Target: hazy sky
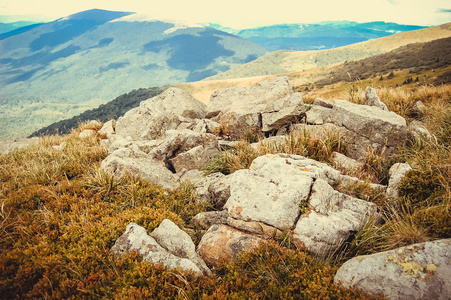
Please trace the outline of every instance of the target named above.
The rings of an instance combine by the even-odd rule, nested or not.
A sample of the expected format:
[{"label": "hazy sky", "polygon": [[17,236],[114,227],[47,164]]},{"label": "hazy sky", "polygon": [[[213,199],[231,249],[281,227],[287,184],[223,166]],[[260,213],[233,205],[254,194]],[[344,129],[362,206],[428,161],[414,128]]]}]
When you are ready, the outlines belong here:
[{"label": "hazy sky", "polygon": [[54,19],[93,8],[113,10],[140,12],[160,18],[196,22],[210,22],[237,28],[257,26],[279,23],[308,23],[331,20],[347,20],[360,22],[377,21],[397,22],[403,24],[428,25],[436,25],[451,22],[451,0],[276,0],[270,1],[264,0],[146,0],[30,0],[0,0],[0,15],[16,15],[35,14],[47,16]]}]

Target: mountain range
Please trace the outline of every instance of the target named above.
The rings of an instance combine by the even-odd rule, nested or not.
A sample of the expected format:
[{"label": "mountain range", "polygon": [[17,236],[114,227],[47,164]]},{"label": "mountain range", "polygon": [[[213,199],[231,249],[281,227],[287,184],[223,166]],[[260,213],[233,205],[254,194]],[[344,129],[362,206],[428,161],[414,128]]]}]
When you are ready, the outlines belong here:
[{"label": "mountain range", "polygon": [[[161,20],[131,12],[120,12],[95,9],[74,14],[48,23],[35,23],[0,34],[0,139],[23,137],[49,124],[76,116],[85,111],[95,108],[120,95],[139,88],[160,87],[180,83],[211,79],[235,78],[295,72],[335,63],[367,57],[386,52],[407,44],[449,36],[450,31],[448,25],[394,34],[400,31],[412,30],[421,27],[378,22],[360,24],[346,21],[315,24],[284,24],[238,31],[212,24],[208,26],[165,20]],[[339,48],[317,51],[278,51],[269,53],[268,48],[280,47],[279,39],[285,39],[295,47],[296,43],[293,39],[304,39],[305,47],[310,47],[307,39],[330,42],[325,47],[335,47],[341,43],[354,43],[357,38],[371,40]],[[342,40],[336,44],[332,36]],[[376,37],[395,34],[381,39]],[[258,39],[260,44],[250,41]]]},{"label": "mountain range", "polygon": [[17,129],[14,135],[29,134],[34,130],[58,120],[72,116],[103,103],[119,95],[134,89],[144,87],[162,86],[175,83],[199,80],[253,60],[267,52],[264,47],[231,34],[197,24],[190,24],[154,19],[150,17],[129,12],[118,12],[99,10],[89,10],[48,23],[26,27],[0,36],[0,124],[0,138],[10,136],[13,128]]},{"label": "mountain range", "polygon": [[293,51],[281,50],[269,53],[249,63],[235,67],[225,72],[209,77],[208,80],[216,80],[280,74],[298,72],[323,66],[340,63],[353,60],[361,59],[385,53],[406,45],[414,43],[422,43],[431,41],[442,38],[446,38],[451,36],[451,23],[446,23],[441,25],[408,32],[404,32],[384,37],[370,40],[337,48],[318,51]]},{"label": "mountain range", "polygon": [[405,25],[395,23],[379,22],[374,22],[360,23],[348,21],[328,21],[311,24],[279,24],[268,26],[238,30],[216,24],[207,23],[206,25],[244,38],[259,44],[263,46],[270,51],[285,50],[293,50],[297,51],[316,50],[335,48],[368,40],[388,36],[394,34],[426,28],[425,26]]},{"label": "mountain range", "polygon": [[[451,51],[451,37],[424,43],[415,43],[407,45],[386,53],[359,60],[326,66],[301,72],[286,74],[295,91],[302,92],[304,99],[308,101],[320,97],[326,97],[330,91],[347,93],[360,89],[364,90],[368,86],[389,87],[403,86],[407,89],[417,89],[419,85],[436,86],[451,83]],[[163,89],[155,88],[151,89],[139,89],[120,96],[96,109],[89,110],[77,116],[54,123],[33,133],[30,137],[58,134],[66,134],[77,128],[80,123],[97,120],[104,123],[112,119],[116,120],[130,109],[139,106],[140,102],[161,93]],[[277,78],[278,74],[256,77],[201,81],[174,85],[187,92],[203,103],[208,104],[211,96],[215,91],[234,86],[246,87],[266,79]]]}]

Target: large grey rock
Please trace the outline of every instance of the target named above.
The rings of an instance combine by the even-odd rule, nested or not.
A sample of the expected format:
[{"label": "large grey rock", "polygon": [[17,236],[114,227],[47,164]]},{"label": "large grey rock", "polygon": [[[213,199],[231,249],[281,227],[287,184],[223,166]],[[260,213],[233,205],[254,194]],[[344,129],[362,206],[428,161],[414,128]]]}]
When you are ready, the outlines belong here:
[{"label": "large grey rock", "polygon": [[234,87],[216,91],[211,97],[209,105],[207,107],[207,117],[222,124],[231,130],[233,134],[243,133],[254,128],[268,132],[276,131],[282,127],[298,121],[305,111],[305,109],[302,97],[299,93],[293,94],[293,89],[287,77],[277,77],[272,79],[260,82],[249,87]]},{"label": "large grey rock", "polygon": [[180,177],[180,182],[187,181],[195,187],[197,194],[197,198],[199,202],[207,203],[208,205],[217,209],[222,209],[227,200],[230,196],[230,185],[228,182],[228,177],[221,173],[215,173],[205,176],[204,176],[202,172],[198,170],[189,170],[189,171],[182,173]]},{"label": "large grey rock", "polygon": [[157,241],[159,245],[175,256],[188,259],[195,263],[198,268],[205,274],[211,273],[209,269],[204,262],[197,253],[193,242],[189,235],[185,231],[181,230],[178,226],[168,219],[164,219],[160,224],[150,235],[152,237]]},{"label": "large grey rock", "polygon": [[341,153],[335,152],[333,152],[331,158],[334,165],[339,167],[349,172],[355,171],[360,167],[361,163]]},{"label": "large grey rock", "polygon": [[305,113],[305,108],[301,93],[296,93],[276,101],[270,103],[266,106],[262,115],[262,132],[270,132],[278,130],[284,126],[289,125],[293,123],[299,123],[300,119]]},{"label": "large grey rock", "polygon": [[358,231],[360,227],[372,217],[375,217],[377,212],[377,206],[373,203],[351,197],[334,190],[325,180],[317,179],[313,186],[309,203],[311,207],[309,212],[301,216],[293,233],[293,242],[299,247],[317,254],[327,254],[335,251],[345,241],[349,239],[352,234]]},{"label": "large grey rock", "polygon": [[202,146],[202,151],[206,159],[219,149],[216,137],[212,134],[195,132],[195,131],[184,129],[186,130],[168,130],[165,135],[161,140],[161,143],[149,151],[149,156],[167,163],[170,159],[174,158],[181,153],[185,152],[198,146]]},{"label": "large grey rock", "polygon": [[216,141],[216,143],[209,145],[200,145],[181,153],[175,157],[169,160],[174,169],[177,173],[181,172],[183,169],[188,170],[194,170],[192,169],[202,170],[206,167],[208,163],[216,154],[219,150],[219,148]]},{"label": "large grey rock", "polygon": [[117,239],[110,251],[116,256],[119,257],[126,253],[133,251],[137,251],[141,255],[144,260],[151,262],[154,264],[163,264],[167,268],[181,269],[187,271],[192,271],[199,275],[203,275],[203,271],[194,262],[189,259],[177,256],[172,254],[162,247],[157,242],[153,237],[149,236],[144,228],[134,223],[131,223],[127,225],[125,233]]},{"label": "large grey rock", "polygon": [[279,157],[275,162],[271,161],[271,157],[276,157],[271,155],[263,157],[264,163],[259,163],[256,158],[257,163],[251,165],[250,170],[239,170],[229,176],[230,190],[230,196],[224,207],[228,210],[230,216],[236,219],[247,221],[256,221],[264,223],[283,230],[292,228],[299,214],[300,210],[300,204],[308,199],[313,178],[309,173],[301,169],[289,165]]},{"label": "large grey rock", "polygon": [[132,150],[128,148],[119,148],[105,158],[102,162],[100,168],[107,173],[116,176],[138,176],[152,183],[160,185],[164,188],[174,189],[179,187],[178,178],[170,171],[165,167],[164,162],[156,160],[148,156],[143,152],[138,155]]},{"label": "large grey rock", "polygon": [[393,300],[400,299],[451,299],[451,239],[447,239],[417,244],[393,250],[366,256],[358,256],[346,262],[341,266],[336,275],[334,281],[337,284],[341,284],[346,287],[355,287],[373,294],[381,293],[386,297]]},{"label": "large grey rock", "polygon": [[322,163],[312,159],[298,155],[293,155],[280,153],[278,154],[269,154],[258,157],[253,161],[249,169],[257,172],[262,176],[269,178],[280,176],[281,177],[288,177],[283,174],[289,174],[292,172],[296,174],[306,175],[312,178],[321,178],[332,184],[339,180],[341,176],[340,172],[325,163]]},{"label": "large grey rock", "polygon": [[322,125],[327,122],[330,121],[330,116],[332,111],[331,108],[327,108],[322,106],[316,105],[312,105],[310,109],[305,113],[306,115],[306,122],[307,124],[316,125]]},{"label": "large grey rock", "polygon": [[365,105],[378,107],[379,108],[385,111],[388,111],[388,108],[385,103],[382,102],[378,96],[375,89],[372,87],[368,86],[365,91]]},{"label": "large grey rock", "polygon": [[326,100],[325,100],[321,98],[315,98],[314,103],[313,101],[313,105],[317,106],[321,106],[325,108],[332,108],[333,106],[333,102]]},{"label": "large grey rock", "polygon": [[369,147],[379,152],[385,148],[385,155],[390,156],[397,152],[397,148],[405,143],[407,136],[407,128],[405,119],[393,112],[385,111],[373,106],[361,105],[356,104],[343,100],[336,100],[332,109],[331,116],[332,122],[345,130],[346,138],[349,146],[348,149],[350,157],[357,159],[362,159]]},{"label": "large grey rock", "polygon": [[198,246],[198,253],[207,264],[212,266],[216,266],[220,263],[226,261],[236,258],[245,251],[248,251],[258,247],[263,240],[257,236],[245,233],[226,225],[215,224],[203,236]]},{"label": "large grey rock", "polygon": [[189,94],[177,88],[170,88],[161,94],[145,101],[141,102],[140,106],[129,111],[122,117],[117,120],[116,127],[116,133],[125,137],[130,136],[133,140],[150,139],[156,139],[161,137],[166,130],[175,129],[182,123],[191,123],[194,127],[197,123],[197,119],[201,119],[205,117],[206,111],[206,106]]},{"label": "large grey rock", "polygon": [[407,163],[396,163],[390,168],[389,173],[389,180],[388,187],[386,193],[388,198],[391,199],[396,199],[398,196],[398,190],[401,183],[401,181],[405,175],[408,171],[412,170],[412,167]]}]

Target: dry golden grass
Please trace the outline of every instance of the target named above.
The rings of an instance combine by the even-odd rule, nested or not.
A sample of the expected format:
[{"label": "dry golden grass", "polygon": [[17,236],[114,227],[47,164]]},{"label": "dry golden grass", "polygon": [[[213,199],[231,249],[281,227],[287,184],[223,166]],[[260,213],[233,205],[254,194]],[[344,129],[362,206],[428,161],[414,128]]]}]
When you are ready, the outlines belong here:
[{"label": "dry golden grass", "polygon": [[237,170],[248,168],[255,158],[266,154],[285,153],[311,157],[319,161],[330,162],[331,156],[333,152],[337,152],[346,153],[346,147],[342,137],[338,130],[327,129],[312,131],[305,128],[294,131],[289,134],[274,140],[263,140],[256,144],[252,145],[246,141],[240,141],[235,149],[224,151],[220,151],[215,158],[211,160],[205,171],[208,174],[216,172],[221,172],[225,174],[230,174]]}]

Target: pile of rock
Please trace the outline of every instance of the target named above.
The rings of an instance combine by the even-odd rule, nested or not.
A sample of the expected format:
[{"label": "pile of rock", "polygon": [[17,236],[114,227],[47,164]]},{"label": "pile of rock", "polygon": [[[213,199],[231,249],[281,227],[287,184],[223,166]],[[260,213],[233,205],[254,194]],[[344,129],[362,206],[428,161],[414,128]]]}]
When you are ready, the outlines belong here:
[{"label": "pile of rock", "polygon": [[[312,253],[324,255],[335,251],[346,242],[370,219],[378,219],[377,208],[375,204],[343,194],[332,187],[337,183],[356,183],[359,179],[344,175],[329,165],[302,156],[285,154],[265,155],[255,159],[249,169],[237,171],[230,175],[216,174],[203,176],[202,171],[224,142],[214,133],[225,127],[230,135],[239,135],[249,131],[259,132],[263,135],[277,135],[289,131],[297,123],[316,128],[335,128],[345,136],[351,158],[337,153],[335,160],[354,169],[369,148],[392,156],[406,142],[408,131],[405,120],[400,116],[388,111],[372,89],[367,90],[367,105],[358,105],[339,99],[333,103],[319,99],[307,110],[300,93],[294,93],[287,77],[279,77],[245,88],[228,88],[214,93],[208,106],[201,103],[188,94],[173,87],[158,96],[145,101],[117,121],[113,132],[111,123],[105,131],[108,138],[109,155],[101,164],[102,169],[117,176],[136,175],[167,188],[175,189],[187,178],[197,189],[199,201],[205,201],[218,210],[199,214],[191,221],[192,225],[204,229],[205,233],[196,249],[189,236],[167,219],[149,236],[144,229],[135,224],[129,224],[124,235],[119,238],[112,250],[117,255],[134,250],[138,251],[146,260],[172,268],[178,267],[200,274],[209,274],[208,265],[213,268],[221,262],[235,258],[243,252],[254,248],[267,239],[288,234],[295,245]],[[450,295],[449,280],[442,279],[444,268],[449,268],[449,251],[445,249],[445,261],[430,257],[426,265],[421,260],[421,274],[414,279],[426,282],[422,289],[432,289],[431,284],[439,284],[442,293]],[[339,271],[336,281],[365,288],[360,282],[368,281],[358,279],[367,265],[361,264],[368,259],[356,258],[348,262],[356,261],[349,271]],[[377,185],[372,186],[396,199],[400,180],[411,166],[397,163],[390,172],[391,179],[388,187]],[[393,255],[379,260],[374,267],[384,269]],[[398,265],[405,269],[400,259],[396,258]],[[437,269],[429,272],[433,264]],[[437,275],[440,279],[429,279]],[[380,290],[368,288],[376,293]]]}]

